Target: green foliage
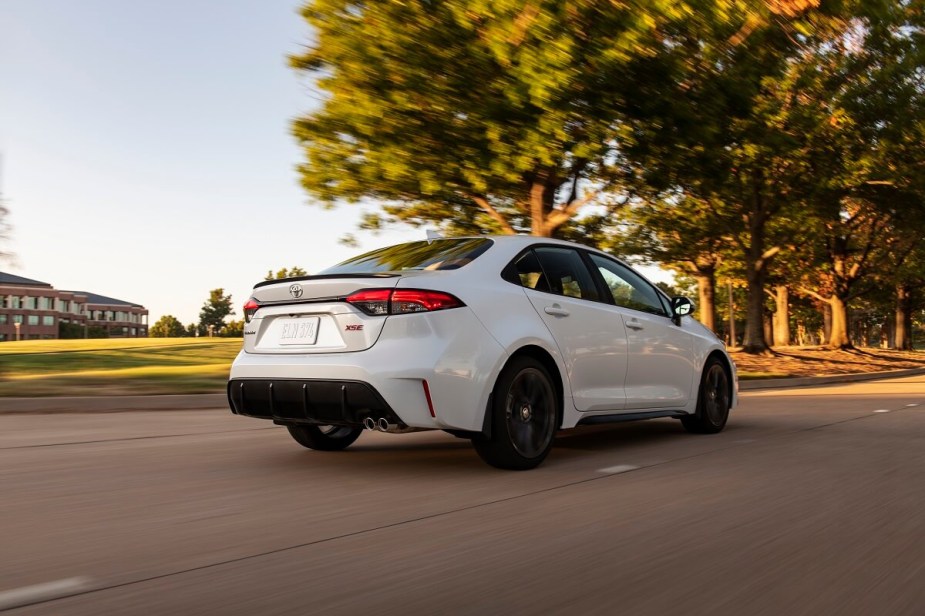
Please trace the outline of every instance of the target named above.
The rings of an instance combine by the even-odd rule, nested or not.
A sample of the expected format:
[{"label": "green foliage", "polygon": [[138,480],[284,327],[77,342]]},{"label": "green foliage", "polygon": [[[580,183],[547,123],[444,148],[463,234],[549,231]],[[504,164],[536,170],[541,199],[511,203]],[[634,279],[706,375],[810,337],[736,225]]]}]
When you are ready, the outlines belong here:
[{"label": "green foliage", "polygon": [[210,291],[209,299],[203,304],[200,314],[200,318],[197,329],[200,336],[206,336],[210,334],[210,326],[212,335],[217,335],[225,325],[225,318],[234,314],[231,295],[225,295],[223,287]]},{"label": "green foliage", "polygon": [[649,62],[661,54],[684,57],[671,51],[678,44],[729,38],[754,20],[762,24],[770,13],[764,3],[721,0],[634,0],[606,3],[589,0],[518,2],[510,0],[416,0],[370,3],[347,0],[309,0],[302,13],[316,34],[315,44],[291,60],[294,68],[311,73],[326,97],[319,108],[294,122],[293,132],[305,149],[306,160],[300,168],[302,185],[324,205],[371,200],[386,204],[382,212],[368,216],[363,225],[372,229],[392,220],[440,226],[447,234],[529,231],[536,235],[553,235],[590,202],[611,213],[619,203],[603,196],[616,185],[618,163],[623,155],[619,127],[624,113],[655,91],[664,106],[682,85],[687,72],[680,61],[671,65]]},{"label": "green foliage", "polygon": [[84,338],[84,326],[79,324],[71,323],[64,323],[59,320],[59,328],[58,339],[80,339]]},{"label": "green foliage", "polygon": [[279,270],[274,274],[273,270],[268,270],[267,274],[263,280],[277,280],[294,277],[306,276],[307,272],[302,268],[297,266],[287,269],[286,267]]},{"label": "green foliage", "polygon": [[164,315],[153,325],[149,328],[149,337],[181,337],[186,335],[186,329],[180,321],[172,315]]},{"label": "green foliage", "polygon": [[244,320],[232,320],[226,324],[219,334],[223,337],[230,337],[243,338],[244,326]]}]

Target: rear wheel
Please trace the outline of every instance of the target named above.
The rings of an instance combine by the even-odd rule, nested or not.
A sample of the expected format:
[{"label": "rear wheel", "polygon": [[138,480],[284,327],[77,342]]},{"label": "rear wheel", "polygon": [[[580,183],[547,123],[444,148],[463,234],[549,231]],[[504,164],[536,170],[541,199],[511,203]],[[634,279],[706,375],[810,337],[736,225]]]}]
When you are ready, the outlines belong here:
[{"label": "rear wheel", "polygon": [[304,447],[316,450],[327,451],[343,450],[355,442],[363,430],[347,427],[319,425],[291,425],[286,427],[294,440]]},{"label": "rear wheel", "polygon": [[530,357],[520,357],[512,361],[502,372],[494,388],[491,412],[491,439],[480,435],[473,439],[473,444],[480,457],[489,464],[502,469],[521,470],[531,469],[539,465],[549,453],[558,425],[558,399],[555,388],[547,371],[541,363]]},{"label": "rear wheel", "polygon": [[686,430],[693,433],[710,434],[722,431],[727,421],[731,403],[731,389],[728,373],[718,358],[713,357],[707,360],[702,377],[698,397],[697,409],[695,414],[681,418],[681,422]]}]

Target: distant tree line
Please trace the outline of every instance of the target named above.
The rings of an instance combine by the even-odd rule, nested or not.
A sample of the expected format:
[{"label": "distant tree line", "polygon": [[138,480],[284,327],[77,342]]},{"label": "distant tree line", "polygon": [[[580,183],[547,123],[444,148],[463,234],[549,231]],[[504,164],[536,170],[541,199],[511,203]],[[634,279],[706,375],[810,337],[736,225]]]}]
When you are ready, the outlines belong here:
[{"label": "distant tree line", "polygon": [[918,0],[746,0],[629,0],[607,4],[588,0],[499,3],[465,0],[358,3],[347,0],[310,0],[302,12],[316,34],[304,53],[291,57],[292,66],[313,76],[324,95],[322,104],[292,124],[306,155],[300,169],[303,187],[324,205],[375,200],[383,206],[363,219],[365,229],[399,222],[440,227],[446,234],[518,233],[578,239],[645,262],[661,263],[697,287],[700,320],[716,331],[738,326],[745,351],[758,353],[799,340],[847,348],[855,342],[910,348],[913,318],[925,305],[925,141],[925,11]]}]

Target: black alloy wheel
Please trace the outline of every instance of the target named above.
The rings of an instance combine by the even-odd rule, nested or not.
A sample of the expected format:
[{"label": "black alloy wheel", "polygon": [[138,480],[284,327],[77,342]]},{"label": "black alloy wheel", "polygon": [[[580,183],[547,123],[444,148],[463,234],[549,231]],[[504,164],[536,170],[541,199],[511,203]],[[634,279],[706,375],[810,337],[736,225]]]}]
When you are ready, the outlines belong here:
[{"label": "black alloy wheel", "polygon": [[495,386],[491,411],[492,430],[490,440],[481,435],[472,440],[477,452],[484,461],[495,467],[514,470],[525,470],[537,467],[549,453],[559,424],[559,402],[556,390],[546,369],[541,363],[531,357],[520,357],[513,360],[502,372]]},{"label": "black alloy wheel", "polygon": [[683,426],[691,433],[712,434],[722,431],[727,422],[731,404],[731,388],[729,376],[726,369],[716,357],[710,357],[707,362],[701,380],[696,414],[681,418]]},{"label": "black alloy wheel", "polygon": [[356,441],[363,429],[339,426],[321,425],[288,425],[287,429],[294,440],[306,448],[323,451],[338,451],[346,448]]}]

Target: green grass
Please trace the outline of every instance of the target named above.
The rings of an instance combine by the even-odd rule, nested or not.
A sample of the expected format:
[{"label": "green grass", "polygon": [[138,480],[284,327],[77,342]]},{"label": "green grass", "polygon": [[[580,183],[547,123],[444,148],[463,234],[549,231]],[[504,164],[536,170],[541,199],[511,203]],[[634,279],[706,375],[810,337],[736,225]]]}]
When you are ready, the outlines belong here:
[{"label": "green grass", "polygon": [[223,392],[231,362],[241,347],[241,339],[201,338],[155,338],[151,339],[61,340],[8,342],[0,344],[0,396],[96,395],[121,394],[218,393]]}]

